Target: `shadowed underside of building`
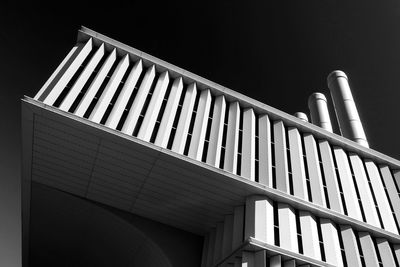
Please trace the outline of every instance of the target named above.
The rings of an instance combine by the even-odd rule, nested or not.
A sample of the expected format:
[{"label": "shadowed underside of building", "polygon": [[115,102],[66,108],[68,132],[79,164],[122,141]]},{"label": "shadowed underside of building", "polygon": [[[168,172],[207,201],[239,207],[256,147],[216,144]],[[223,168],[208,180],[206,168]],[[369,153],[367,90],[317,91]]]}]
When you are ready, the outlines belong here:
[{"label": "shadowed underside of building", "polygon": [[23,159],[23,261],[34,266],[254,266],[398,266],[400,258],[400,197],[400,162],[369,148],[345,75],[339,71],[333,72],[328,79],[342,136],[332,133],[325,97],[317,93],[310,97],[311,124],[303,113],[292,116],[83,27],[79,32],[76,44],[34,98],[25,97],[22,101]]}]

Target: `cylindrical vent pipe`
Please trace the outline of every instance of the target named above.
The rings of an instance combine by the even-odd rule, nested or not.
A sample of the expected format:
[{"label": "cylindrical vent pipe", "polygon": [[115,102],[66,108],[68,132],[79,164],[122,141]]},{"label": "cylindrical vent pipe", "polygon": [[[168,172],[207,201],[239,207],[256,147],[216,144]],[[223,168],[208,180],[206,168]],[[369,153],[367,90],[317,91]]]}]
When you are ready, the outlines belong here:
[{"label": "cylindrical vent pipe", "polygon": [[321,93],[313,93],[308,99],[308,105],[310,112],[311,118],[311,122],[316,125],[330,132],[333,132],[330,118],[328,110],[327,101],[326,97]]},{"label": "cylindrical vent pipe", "polygon": [[305,122],[308,122],[308,118],[306,114],[302,112],[297,112],[293,115],[296,117],[301,120]]},{"label": "cylindrical vent pipe", "polygon": [[354,141],[363,146],[369,147],[363,127],[349,86],[348,79],[345,73],[341,71],[336,70],[329,74],[327,78],[327,81],[333,101],[336,114],[341,132],[343,136]]}]

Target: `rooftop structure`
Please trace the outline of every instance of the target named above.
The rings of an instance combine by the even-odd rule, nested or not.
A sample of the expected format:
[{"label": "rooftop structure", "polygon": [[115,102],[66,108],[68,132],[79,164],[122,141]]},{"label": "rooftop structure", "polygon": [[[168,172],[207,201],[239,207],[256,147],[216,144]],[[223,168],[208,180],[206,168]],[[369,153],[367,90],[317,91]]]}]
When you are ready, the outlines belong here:
[{"label": "rooftop structure", "polygon": [[[292,116],[83,27],[79,32],[76,44],[34,98],[25,97],[22,101],[23,147],[23,228],[25,264],[29,261],[30,204],[32,183],[43,185],[79,197],[80,201],[99,203],[203,237],[201,260],[197,264],[203,266],[256,266],[306,266],[398,266],[400,259],[400,200],[399,196],[400,176],[400,161],[370,149],[345,74],[336,70],[327,77],[342,136],[333,133],[325,95],[314,93],[309,100],[311,123],[303,112]],[[174,266],[166,252],[152,244],[145,259],[135,262],[138,266],[147,260],[146,266]]]}]

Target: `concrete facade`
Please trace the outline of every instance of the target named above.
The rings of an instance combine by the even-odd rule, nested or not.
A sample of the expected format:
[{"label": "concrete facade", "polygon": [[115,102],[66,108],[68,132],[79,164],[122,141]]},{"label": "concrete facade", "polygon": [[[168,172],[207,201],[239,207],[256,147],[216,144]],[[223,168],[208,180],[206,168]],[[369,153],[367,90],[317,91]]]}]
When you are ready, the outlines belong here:
[{"label": "concrete facade", "polygon": [[[249,266],[350,266],[399,263],[399,180],[400,162],[332,132],[325,99],[317,95],[310,103],[312,125],[302,113],[295,117],[265,105],[88,29],[81,28],[76,45],[33,99],[27,97],[22,101],[24,150],[32,153],[23,160],[25,188],[46,186],[77,197],[82,201],[94,202],[117,209],[125,214],[133,214],[165,225],[165,235],[173,244],[185,237],[190,245],[185,248],[190,255],[200,255],[197,260],[183,265],[173,253],[183,253],[184,248],[167,251],[168,247],[157,245],[157,238],[149,238],[145,256],[140,262],[131,261],[134,266]],[[25,195],[24,226],[36,220],[28,216],[36,198]],[[25,244],[30,239],[29,226],[24,229]],[[169,227],[177,228],[176,237],[169,235]],[[156,263],[144,263],[150,257]],[[203,244],[197,250],[199,238]]]}]

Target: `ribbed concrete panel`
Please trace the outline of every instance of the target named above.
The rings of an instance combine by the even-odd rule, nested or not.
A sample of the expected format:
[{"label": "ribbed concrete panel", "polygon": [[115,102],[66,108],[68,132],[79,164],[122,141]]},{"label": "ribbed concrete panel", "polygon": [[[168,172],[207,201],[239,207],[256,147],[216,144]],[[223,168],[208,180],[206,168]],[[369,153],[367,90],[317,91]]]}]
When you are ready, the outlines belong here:
[{"label": "ribbed concrete panel", "polygon": [[99,123],[104,115],[123,77],[129,65],[129,55],[127,54],[121,59],[116,68],[105,88],[98,100],[94,108],[89,117],[93,122]]},{"label": "ribbed concrete panel", "polygon": [[56,69],[34,97],[35,100],[37,100],[41,101],[47,96],[50,91],[52,84],[55,84],[65,71],[73,60],[75,55],[76,55],[79,47],[79,44],[78,44],[72,48],[67,55]]},{"label": "ribbed concrete panel", "polygon": [[274,148],[275,158],[276,180],[276,189],[285,192],[289,194],[290,192],[289,184],[288,169],[287,159],[286,140],[285,127],[282,121],[278,121],[273,123],[274,138],[275,150]]},{"label": "ribbed concrete panel", "polygon": [[175,79],[172,85],[171,89],[165,109],[163,114],[158,132],[155,140],[155,144],[161,147],[166,148],[168,144],[173,124],[178,107],[183,87],[183,82],[181,77]]},{"label": "ribbed concrete panel", "polygon": [[136,84],[142,72],[143,68],[142,60],[138,60],[132,68],[131,72],[127,78],[123,87],[117,99],[107,120],[105,125],[113,129],[116,129],[129,100],[129,99],[133,92]]},{"label": "ribbed concrete panel", "polygon": [[214,249],[213,249],[215,245],[216,237],[216,229],[214,228],[213,230],[212,228],[209,234],[209,242],[208,247],[209,249],[207,255],[207,262],[206,266],[208,266],[208,267],[213,265],[214,255]]},{"label": "ribbed concrete panel", "polygon": [[322,218],[320,220],[320,224],[322,236],[322,239],[324,243],[324,249],[326,260],[326,262],[331,264],[335,266],[341,267],[343,266],[343,262],[341,254],[340,244],[338,234],[337,228],[336,227],[331,220]]},{"label": "ribbed concrete panel", "polygon": [[242,147],[241,160],[241,176],[251,180],[255,182],[255,115],[253,109],[247,109],[243,111]]},{"label": "ribbed concrete panel", "polygon": [[272,201],[265,197],[259,196],[252,196],[246,199],[245,234],[245,239],[252,237],[263,242],[274,245],[274,216],[273,205]]},{"label": "ribbed concrete panel", "polygon": [[53,105],[56,100],[64,89],[70,80],[79,68],[83,62],[89,54],[93,46],[91,38],[84,44],[79,44],[78,49],[74,53],[74,54],[70,59],[74,58],[68,67],[63,73],[61,77],[57,82],[43,101],[46,105]]},{"label": "ribbed concrete panel", "polygon": [[221,155],[221,149],[223,134],[224,124],[224,120],[226,108],[226,104],[225,97],[222,95],[215,98],[214,105],[213,114],[211,127],[210,134],[209,143],[206,160],[207,163],[216,167],[219,167]]},{"label": "ribbed concrete panel", "polygon": [[146,72],[144,77],[139,88],[136,96],[129,111],[121,131],[129,135],[132,135],[135,129],[135,127],[141,112],[146,99],[149,92],[155,76],[155,67],[153,64]]},{"label": "ribbed concrete panel", "polygon": [[294,209],[290,206],[288,204],[278,203],[279,230],[279,235],[280,247],[287,249],[294,252],[298,252],[297,230],[296,227],[296,219]]},{"label": "ribbed concrete panel", "polygon": [[86,83],[105,53],[104,44],[101,44],[101,45],[97,50],[86,66],[64,99],[59,107],[61,110],[68,111],[69,109],[72,105],[79,94],[83,87]]},{"label": "ribbed concrete panel", "polygon": [[259,129],[259,134],[258,132],[259,140],[259,183],[267,186],[273,188],[272,177],[272,161],[271,138],[271,124],[268,115],[261,115],[258,117]]},{"label": "ribbed concrete panel", "polygon": [[344,249],[348,266],[361,267],[362,267],[359,250],[358,249],[356,238],[352,229],[350,226],[346,226],[340,225],[340,230],[343,242]]},{"label": "ribbed concrete panel", "polygon": [[231,172],[236,174],[237,170],[237,158],[238,146],[239,134],[240,112],[240,107],[238,102],[232,102],[229,106],[228,124],[227,129],[227,137],[225,149],[224,170]]},{"label": "ribbed concrete panel", "polygon": [[226,257],[227,256],[231,253],[232,249],[232,239],[234,232],[233,234],[234,215],[226,215],[224,219],[224,228],[222,246],[222,257]]},{"label": "ribbed concrete panel", "polygon": [[310,212],[304,211],[300,211],[299,214],[300,225],[302,236],[303,254],[312,258],[316,259],[321,260],[321,254],[319,244],[318,232],[317,223],[314,216]]},{"label": "ribbed concrete panel", "polygon": [[397,228],[390,207],[389,201],[386,196],[386,195],[378,169],[374,162],[369,160],[365,160],[365,164],[372,186],[374,193],[379,209],[385,230],[398,234]]},{"label": "ribbed concrete panel", "polygon": [[213,262],[214,264],[221,260],[222,258],[222,246],[224,229],[223,228],[223,224],[222,222],[218,222],[216,226],[216,236],[214,249]]},{"label": "ribbed concrete panel", "polygon": [[78,106],[74,112],[74,114],[80,117],[83,117],[85,113],[92,101],[100,87],[114,63],[116,59],[116,49],[113,49],[113,50],[108,56],[106,60],[103,64],[93,81],[83,97],[80,102]]},{"label": "ribbed concrete panel", "polygon": [[196,84],[192,82],[187,88],[184,100],[182,107],[181,113],[177,127],[172,147],[172,151],[174,151],[178,153],[183,154],[184,152],[187,136],[189,129],[191,118],[195,102],[197,93]]},{"label": "ribbed concrete panel", "polygon": [[378,216],[373,198],[372,193],[370,189],[365,171],[362,160],[360,159],[358,155],[354,154],[350,154],[350,160],[354,173],[357,185],[359,190],[360,196],[362,203],[365,216],[367,223],[380,228],[380,224]]},{"label": "ribbed concrete panel", "polygon": [[303,199],[308,200],[308,192],[307,188],[306,179],[305,169],[303,157],[302,143],[301,136],[297,128],[290,127],[288,130],[288,134],[290,153],[291,170],[292,174],[293,187],[294,195]]},{"label": "ribbed concrete panel", "polygon": [[377,238],[376,241],[379,252],[381,257],[382,263],[384,267],[396,266],[396,264],[394,260],[394,255],[393,255],[389,244],[387,240],[383,238]]},{"label": "ribbed concrete panel", "polygon": [[161,106],[162,105],[169,81],[169,76],[167,71],[161,74],[157,82],[156,86],[152,95],[151,100],[147,109],[137,137],[141,139],[146,141],[150,141],[151,136],[154,129]]},{"label": "ribbed concrete panel", "polygon": [[334,149],[334,153],[339,173],[346,205],[347,211],[349,216],[358,220],[362,221],[361,209],[359,205],[356,191],[351,172],[350,167],[346,153],[342,148],[336,147]]},{"label": "ribbed concrete panel", "polygon": [[344,213],[343,209],[343,205],[341,200],[339,187],[337,178],[331,149],[330,144],[326,141],[319,141],[318,143],[320,151],[321,159],[323,165],[323,169],[325,177],[325,180],[327,188],[327,193],[330,205],[330,209],[338,212],[343,214]]},{"label": "ribbed concrete panel", "polygon": [[326,202],[324,194],[323,185],[320,166],[319,163],[318,153],[316,143],[313,135],[309,134],[304,134],[304,144],[307,161],[309,180],[310,178],[310,185],[312,198],[312,202],[322,206],[326,208]]},{"label": "ribbed concrete panel", "polygon": [[393,209],[396,216],[396,219],[399,226],[400,224],[400,200],[392,174],[388,166],[380,166],[381,173],[382,175],[383,181],[387,190],[388,195]]},{"label": "ribbed concrete panel", "polygon": [[270,256],[270,260],[269,264],[271,264],[268,266],[273,267],[282,267],[281,261],[282,263],[281,257],[282,259],[281,255],[276,255],[271,257]]},{"label": "ribbed concrete panel", "polygon": [[210,91],[208,89],[201,91],[195,120],[193,128],[192,136],[189,148],[188,156],[197,160],[201,161],[203,152],[205,138],[206,134],[209,115],[211,103],[212,100]]},{"label": "ribbed concrete panel", "polygon": [[246,207],[242,206],[237,206],[239,207],[235,207],[234,212],[233,230],[232,243],[232,250],[236,249],[242,244],[243,240],[243,235],[244,217],[245,213],[244,208]]},{"label": "ribbed concrete panel", "polygon": [[375,249],[373,241],[370,234],[367,232],[359,232],[358,234],[362,251],[363,253],[365,264],[366,267],[372,267],[379,266],[378,259]]}]

